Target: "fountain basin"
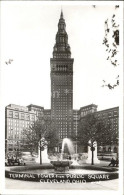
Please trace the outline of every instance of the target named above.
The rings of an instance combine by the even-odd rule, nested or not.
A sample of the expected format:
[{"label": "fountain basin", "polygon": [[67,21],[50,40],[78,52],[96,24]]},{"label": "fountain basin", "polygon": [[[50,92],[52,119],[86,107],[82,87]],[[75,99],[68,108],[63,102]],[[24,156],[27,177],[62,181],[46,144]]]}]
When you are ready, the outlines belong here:
[{"label": "fountain basin", "polygon": [[50,163],[54,166],[54,170],[60,172],[70,171],[69,170],[69,168],[72,163],[72,161],[65,160],[67,161],[62,160],[60,161],[50,161]]},{"label": "fountain basin", "polygon": [[65,172],[55,172],[52,165],[48,164],[50,165],[32,165],[28,166],[12,167],[6,167],[5,173],[5,177],[8,178],[12,179],[28,181],[40,182],[44,182],[51,183],[51,182],[58,183],[63,183],[67,182],[69,183],[73,183],[76,181],[75,180],[80,183],[87,182],[102,181],[116,179],[118,178],[118,173],[117,168],[111,167],[107,167],[91,166],[76,166],[76,167],[71,165],[69,171]]}]

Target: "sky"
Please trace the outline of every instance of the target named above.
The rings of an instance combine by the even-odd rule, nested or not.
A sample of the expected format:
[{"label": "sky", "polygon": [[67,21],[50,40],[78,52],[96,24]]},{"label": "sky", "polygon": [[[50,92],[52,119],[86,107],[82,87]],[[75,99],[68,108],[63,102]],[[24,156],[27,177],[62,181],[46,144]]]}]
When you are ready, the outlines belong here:
[{"label": "sky", "polygon": [[[55,43],[55,38],[58,27],[57,27],[60,16],[61,8],[62,8],[66,24],[66,29],[69,39],[69,44],[71,48],[72,58],[74,58],[74,63],[73,67],[74,71],[73,82],[73,108],[76,109],[93,103],[98,105],[98,110],[108,109],[119,105],[121,93],[119,86],[113,90],[111,90],[106,87],[101,87],[103,84],[103,80],[111,81],[122,71],[121,67],[114,68],[107,59],[106,47],[102,44],[105,33],[105,27],[104,22],[108,17],[109,21],[114,13],[118,16],[119,9],[115,10],[114,5],[102,5],[99,3],[95,9],[90,1],[90,5],[86,5],[82,2],[77,3],[67,2],[69,3],[61,2],[48,2],[44,3],[40,1],[33,2],[29,1],[13,1],[9,2],[3,1],[1,5],[1,67],[2,99],[3,105],[14,104],[25,106],[32,104],[42,106],[48,110],[51,106],[51,97],[50,90],[51,92],[50,69],[50,58],[52,58],[53,47]],[[14,59],[12,63],[8,65],[4,63],[10,59]]]}]

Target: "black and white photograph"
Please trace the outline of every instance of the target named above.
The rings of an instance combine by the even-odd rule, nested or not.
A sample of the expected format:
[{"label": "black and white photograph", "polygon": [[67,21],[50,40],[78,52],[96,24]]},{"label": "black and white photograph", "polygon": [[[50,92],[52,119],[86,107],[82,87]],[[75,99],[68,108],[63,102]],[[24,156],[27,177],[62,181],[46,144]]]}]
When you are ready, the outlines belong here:
[{"label": "black and white photograph", "polygon": [[0,147],[1,160],[0,165],[1,174],[0,178],[1,182],[1,188],[0,193],[3,195],[10,194],[14,195],[21,194],[78,194],[110,194],[123,195],[123,2],[117,1],[52,1],[0,1],[1,13],[1,69],[0,67],[1,85],[0,97],[1,105],[1,124]]}]

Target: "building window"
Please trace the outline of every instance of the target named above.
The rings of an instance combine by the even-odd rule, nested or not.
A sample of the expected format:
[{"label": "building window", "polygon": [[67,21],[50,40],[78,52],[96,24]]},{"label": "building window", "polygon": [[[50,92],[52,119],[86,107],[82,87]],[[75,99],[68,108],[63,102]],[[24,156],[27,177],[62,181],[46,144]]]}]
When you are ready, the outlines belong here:
[{"label": "building window", "polygon": [[24,113],[21,113],[21,119],[25,120],[24,119]]},{"label": "building window", "polygon": [[117,147],[114,147],[114,153],[117,153]]},{"label": "building window", "polygon": [[117,116],[117,111],[114,111],[114,116]]},{"label": "building window", "polygon": [[112,115],[111,111],[110,113],[109,111],[108,117],[111,117]]},{"label": "building window", "polygon": [[19,113],[17,112],[15,112],[15,118],[19,118]]},{"label": "building window", "polygon": [[9,111],[9,117],[13,118],[11,117],[13,117],[13,112],[11,111]]},{"label": "building window", "polygon": [[26,115],[26,120],[29,120],[30,119],[29,115]]}]

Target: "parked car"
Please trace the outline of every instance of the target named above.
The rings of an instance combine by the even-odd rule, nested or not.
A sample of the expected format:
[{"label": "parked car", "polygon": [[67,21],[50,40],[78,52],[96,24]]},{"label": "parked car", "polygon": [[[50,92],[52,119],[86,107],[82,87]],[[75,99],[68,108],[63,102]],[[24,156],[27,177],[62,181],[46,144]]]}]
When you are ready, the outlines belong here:
[{"label": "parked car", "polygon": [[11,166],[18,165],[18,166],[22,165],[26,165],[26,164],[23,160],[22,158],[17,158],[19,159],[15,158],[17,159],[10,158],[6,158],[8,159],[5,159],[5,165],[7,166]]},{"label": "parked car", "polygon": [[22,152],[21,154],[21,158],[27,163],[31,163],[35,162],[36,157],[31,154],[30,152]]}]

